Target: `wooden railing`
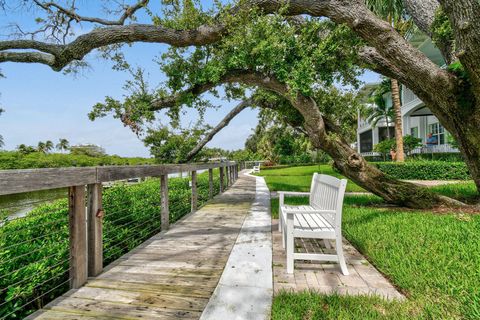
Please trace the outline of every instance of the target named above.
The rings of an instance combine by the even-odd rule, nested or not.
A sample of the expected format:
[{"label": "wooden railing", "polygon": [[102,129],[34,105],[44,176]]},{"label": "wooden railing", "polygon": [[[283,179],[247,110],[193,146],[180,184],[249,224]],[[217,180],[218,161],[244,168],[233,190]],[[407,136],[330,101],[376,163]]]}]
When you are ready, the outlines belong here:
[{"label": "wooden railing", "polygon": [[243,168],[243,164],[233,162],[169,165],[126,166],[85,167],[81,168],[59,168],[16,170],[6,170],[0,171],[0,195],[9,195],[28,192],[60,188],[68,188],[69,253],[69,282],[71,288],[78,288],[85,284],[87,277],[96,276],[102,272],[103,264],[102,219],[104,214],[102,203],[102,183],[135,178],[157,177],[160,181],[159,194],[160,200],[159,217],[161,221],[160,230],[168,230],[170,221],[169,183],[168,174],[189,172],[191,181],[191,212],[196,211],[198,206],[197,171],[208,171],[209,199],[214,197],[214,169],[219,168],[220,194],[238,178],[239,170]]}]

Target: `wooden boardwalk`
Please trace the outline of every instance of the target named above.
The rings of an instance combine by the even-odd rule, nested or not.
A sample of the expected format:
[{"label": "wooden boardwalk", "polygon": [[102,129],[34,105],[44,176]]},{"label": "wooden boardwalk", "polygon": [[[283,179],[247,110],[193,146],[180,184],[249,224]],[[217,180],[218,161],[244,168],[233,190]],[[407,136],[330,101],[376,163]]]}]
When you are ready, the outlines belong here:
[{"label": "wooden boardwalk", "polygon": [[169,231],[156,235],[134,250],[125,255],[107,267],[101,275],[88,281],[84,287],[70,291],[26,319],[198,319],[203,311],[216,287],[245,218],[249,211],[255,196],[255,178],[241,175],[234,185],[224,193],[216,197],[204,207],[175,224]]}]

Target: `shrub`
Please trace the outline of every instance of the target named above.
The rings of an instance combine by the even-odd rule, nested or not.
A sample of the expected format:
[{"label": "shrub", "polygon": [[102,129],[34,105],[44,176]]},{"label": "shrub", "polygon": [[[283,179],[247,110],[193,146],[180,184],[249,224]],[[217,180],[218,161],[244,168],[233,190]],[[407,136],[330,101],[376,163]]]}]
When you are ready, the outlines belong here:
[{"label": "shrub", "polygon": [[463,162],[428,161],[410,161],[405,163],[387,162],[378,162],[374,164],[384,173],[394,178],[399,179],[433,180],[467,180],[471,178],[465,163]]},{"label": "shrub", "polygon": [[[392,150],[396,150],[396,142],[395,138],[391,138],[393,139],[388,139],[381,142],[375,145],[374,150],[375,151],[380,153],[383,155],[384,159],[389,155],[391,149]],[[407,135],[403,137],[403,139],[404,153],[408,154],[413,150],[416,148],[421,146],[421,139],[414,137],[410,135]]]},{"label": "shrub", "polygon": [[93,157],[86,155],[81,155],[63,154],[57,153],[47,154],[36,152],[25,154],[15,151],[0,151],[0,170],[9,169],[49,168],[56,167],[79,167],[92,166],[115,165],[134,165],[153,164],[153,159],[143,158],[138,157],[134,158],[126,158],[113,155],[108,155],[97,157]]}]

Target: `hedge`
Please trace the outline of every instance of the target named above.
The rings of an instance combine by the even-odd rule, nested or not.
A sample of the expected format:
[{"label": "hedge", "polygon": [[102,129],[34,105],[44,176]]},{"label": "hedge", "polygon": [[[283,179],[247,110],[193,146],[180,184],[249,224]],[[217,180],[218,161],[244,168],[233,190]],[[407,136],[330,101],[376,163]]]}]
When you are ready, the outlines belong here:
[{"label": "hedge", "polygon": [[394,178],[399,179],[424,180],[469,180],[471,178],[466,165],[464,162],[427,161],[409,161],[404,163],[388,162],[380,162],[374,163],[381,171]]},{"label": "hedge", "polygon": [[99,157],[93,157],[85,155],[78,155],[54,153],[47,154],[36,152],[25,155],[19,152],[13,151],[0,151],[0,170],[17,169],[43,168],[66,167],[104,166],[105,165],[137,165],[154,164],[154,159],[137,157],[133,158],[129,158],[112,155],[107,155]]}]

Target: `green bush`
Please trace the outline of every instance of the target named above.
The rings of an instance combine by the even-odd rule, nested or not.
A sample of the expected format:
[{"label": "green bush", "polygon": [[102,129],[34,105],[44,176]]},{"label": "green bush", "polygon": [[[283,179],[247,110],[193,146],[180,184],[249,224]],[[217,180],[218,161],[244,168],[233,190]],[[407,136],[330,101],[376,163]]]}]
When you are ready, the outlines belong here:
[{"label": "green bush", "polygon": [[433,180],[467,180],[471,178],[465,163],[463,162],[428,161],[409,161],[404,163],[390,162],[378,162],[374,163],[381,171],[390,176],[397,179]]},{"label": "green bush", "polygon": [[443,153],[438,152],[440,153],[429,153],[413,154],[409,156],[410,159],[421,160],[429,160],[427,161],[434,160],[438,161],[455,162],[463,162],[463,158],[461,154],[461,153]]},{"label": "green bush", "polygon": [[[48,204],[44,204],[29,212],[26,217],[8,221],[6,219],[0,222],[0,319],[21,319],[68,290],[69,270],[68,204],[66,198]],[[132,185],[119,184],[103,189],[103,208],[105,212],[103,226],[104,264],[108,264],[134,248],[160,231],[160,184],[158,179],[150,179],[144,182]],[[169,178],[170,221],[174,222],[190,212],[191,191],[188,178]],[[203,205],[209,198],[208,174],[203,173],[198,175],[198,204]],[[218,194],[220,188],[218,168],[214,172],[214,194]]]},{"label": "green bush", "polygon": [[153,164],[154,160],[152,159],[136,157],[137,158],[126,158],[114,155],[107,155],[99,157],[93,157],[85,155],[59,154],[59,153],[46,154],[39,152],[35,152],[27,154],[23,154],[15,151],[0,151],[0,170],[11,169],[47,168],[58,167],[79,167],[92,166],[115,165],[132,165]]}]

